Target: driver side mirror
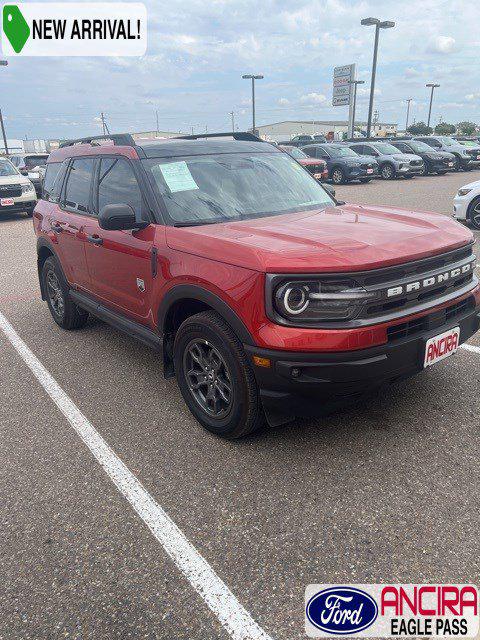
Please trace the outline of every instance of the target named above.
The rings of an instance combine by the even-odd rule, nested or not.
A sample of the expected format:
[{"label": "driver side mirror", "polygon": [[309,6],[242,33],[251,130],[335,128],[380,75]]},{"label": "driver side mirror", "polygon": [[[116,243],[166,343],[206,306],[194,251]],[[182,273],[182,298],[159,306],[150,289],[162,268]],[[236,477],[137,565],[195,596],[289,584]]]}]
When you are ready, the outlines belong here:
[{"label": "driver side mirror", "polygon": [[141,229],[146,227],[150,224],[147,222],[137,222],[135,212],[131,206],[127,204],[111,204],[109,205],[105,205],[101,210],[99,216],[99,227],[106,230],[126,230]]}]

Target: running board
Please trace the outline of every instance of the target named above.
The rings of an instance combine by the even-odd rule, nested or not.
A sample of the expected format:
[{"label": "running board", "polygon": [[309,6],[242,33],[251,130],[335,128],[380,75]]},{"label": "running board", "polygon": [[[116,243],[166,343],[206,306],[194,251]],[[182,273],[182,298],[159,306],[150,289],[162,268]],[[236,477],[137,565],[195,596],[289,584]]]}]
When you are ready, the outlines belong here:
[{"label": "running board", "polygon": [[121,314],[112,310],[97,302],[88,296],[74,290],[70,290],[69,295],[72,301],[80,307],[106,323],[138,340],[157,351],[161,352],[163,341],[161,336],[144,326],[127,318]]}]

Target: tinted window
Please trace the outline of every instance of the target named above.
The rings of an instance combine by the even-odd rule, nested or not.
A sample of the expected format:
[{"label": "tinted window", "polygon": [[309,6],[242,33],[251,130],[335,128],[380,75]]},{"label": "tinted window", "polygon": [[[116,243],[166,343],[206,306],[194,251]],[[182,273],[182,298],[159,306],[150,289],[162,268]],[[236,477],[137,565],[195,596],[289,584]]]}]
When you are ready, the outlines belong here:
[{"label": "tinted window", "polygon": [[90,158],[76,158],[73,161],[69,171],[65,191],[65,205],[82,213],[89,213],[90,191],[94,164],[94,160]]},{"label": "tinted window", "polygon": [[37,155],[33,156],[27,156],[25,159],[25,166],[30,169],[39,166],[45,166],[47,159],[48,156],[44,155]]},{"label": "tinted window", "polygon": [[51,163],[46,166],[46,170],[43,185],[43,199],[51,201],[57,201],[58,193],[56,193],[57,198],[53,196],[54,186],[55,182],[60,170],[62,163]]},{"label": "tinted window", "polygon": [[348,147],[338,147],[331,145],[329,148],[329,153],[332,158],[347,157],[358,157],[358,152],[355,151]]},{"label": "tinted window", "polygon": [[2,177],[18,175],[18,172],[11,162],[8,159],[4,158],[0,158],[0,177]]},{"label": "tinted window", "polygon": [[134,210],[138,219],[141,219],[142,209],[142,199],[140,189],[132,168],[126,160],[117,158],[105,158],[101,160],[100,167],[98,191],[98,211],[101,211],[104,206],[110,204],[129,204]]}]

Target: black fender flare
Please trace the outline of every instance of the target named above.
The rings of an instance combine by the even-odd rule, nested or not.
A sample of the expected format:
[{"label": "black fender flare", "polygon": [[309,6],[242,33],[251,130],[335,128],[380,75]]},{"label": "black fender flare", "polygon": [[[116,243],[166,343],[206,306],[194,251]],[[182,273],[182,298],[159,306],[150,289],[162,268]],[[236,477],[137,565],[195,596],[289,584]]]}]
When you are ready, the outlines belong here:
[{"label": "black fender flare", "polygon": [[160,333],[164,335],[165,320],[169,311],[174,304],[180,300],[185,299],[191,299],[201,301],[216,311],[232,328],[240,340],[245,344],[256,346],[256,343],[243,322],[239,317],[224,300],[212,292],[198,285],[188,284],[181,284],[173,287],[166,293],[162,300],[159,308],[157,322]]}]

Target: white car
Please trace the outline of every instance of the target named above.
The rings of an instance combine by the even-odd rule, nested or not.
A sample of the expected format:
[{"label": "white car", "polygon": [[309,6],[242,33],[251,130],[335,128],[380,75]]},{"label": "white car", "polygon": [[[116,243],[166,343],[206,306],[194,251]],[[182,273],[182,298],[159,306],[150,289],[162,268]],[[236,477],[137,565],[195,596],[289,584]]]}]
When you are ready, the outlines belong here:
[{"label": "white car", "polygon": [[459,189],[454,199],[454,208],[453,217],[462,222],[468,222],[476,229],[480,230],[480,181],[476,181],[465,185]]},{"label": "white car", "polygon": [[12,163],[6,157],[0,157],[0,217],[3,213],[24,212],[31,217],[37,200],[35,189],[33,184],[27,177],[22,175]]}]

